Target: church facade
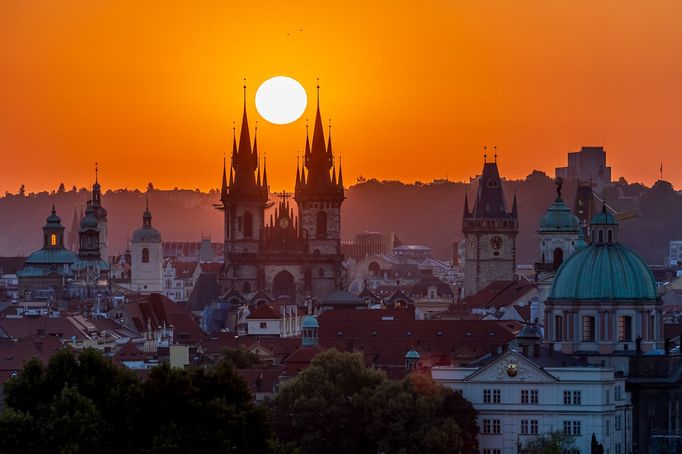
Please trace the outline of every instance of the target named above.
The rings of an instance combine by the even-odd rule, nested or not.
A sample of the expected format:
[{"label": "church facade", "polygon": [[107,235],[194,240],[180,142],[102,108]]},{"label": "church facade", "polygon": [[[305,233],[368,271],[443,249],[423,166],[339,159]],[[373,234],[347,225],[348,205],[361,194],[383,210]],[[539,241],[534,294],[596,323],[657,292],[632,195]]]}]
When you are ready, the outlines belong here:
[{"label": "church facade", "polygon": [[273,214],[266,221],[266,210],[276,205],[270,202],[265,158],[261,161],[255,136],[252,146],[245,104],[238,144],[235,135],[228,173],[224,164],[221,192],[221,203],[216,207],[224,211],[224,253],[225,261],[221,274],[221,288],[224,293],[233,290],[246,294],[264,291],[276,298],[284,297],[300,303],[309,298],[320,299],[345,286],[346,276],[340,242],[341,205],[344,199],[343,179],[340,163],[337,172],[330,135],[326,144],[320,111],[319,94],[312,141],[307,136],[303,165],[297,164],[294,195],[281,192]]}]

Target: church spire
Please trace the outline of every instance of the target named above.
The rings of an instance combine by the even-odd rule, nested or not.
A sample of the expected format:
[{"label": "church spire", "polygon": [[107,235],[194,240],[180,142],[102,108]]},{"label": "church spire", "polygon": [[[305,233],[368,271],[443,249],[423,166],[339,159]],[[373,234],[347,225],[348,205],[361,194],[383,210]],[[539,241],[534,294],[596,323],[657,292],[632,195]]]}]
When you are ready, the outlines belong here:
[{"label": "church spire", "polygon": [[308,185],[313,188],[320,189],[330,185],[330,171],[333,164],[330,160],[325,144],[324,132],[322,122],[319,103],[319,83],[317,84],[318,93],[317,108],[312,141],[310,152],[310,159],[306,159],[306,166],[308,169]]},{"label": "church spire", "polygon": [[518,217],[518,212],[517,201],[516,192],[514,192],[513,202],[511,214],[512,218],[517,219]]},{"label": "church spire", "polygon": [[328,139],[327,152],[327,156],[329,161],[332,165],[333,168],[334,164],[334,160],[332,151],[331,132],[331,119],[329,120],[328,131]]},{"label": "church spire", "polygon": [[223,173],[222,176],[221,195],[221,199],[223,202],[226,200],[228,192],[227,178],[226,171],[226,157],[224,153]]},{"label": "church spire", "polygon": [[299,165],[300,158],[297,153],[296,162],[296,173],[295,186],[297,189],[300,185],[300,163]]},{"label": "church spire", "polygon": [[340,155],[339,157],[339,170],[338,185],[341,189],[342,190],[344,189],[343,184],[342,165],[342,159]]},{"label": "church spire", "polygon": [[260,162],[257,147],[257,120],[256,123],[254,134],[253,157],[257,164],[257,181],[256,183],[260,188],[261,184],[261,173]]},{"label": "church spire", "polygon": [[267,164],[266,160],[268,155],[264,154],[263,167],[263,175],[262,186],[267,196],[268,191],[267,170],[266,171]]},{"label": "church spire", "polygon": [[309,165],[310,161],[310,157],[311,153],[310,149],[309,134],[308,121],[306,118],[306,141],[304,155],[304,159],[303,166],[305,167]]},{"label": "church spire", "polygon": [[465,192],[464,211],[463,218],[468,218],[470,214],[469,209],[468,197],[468,193],[465,188]]}]

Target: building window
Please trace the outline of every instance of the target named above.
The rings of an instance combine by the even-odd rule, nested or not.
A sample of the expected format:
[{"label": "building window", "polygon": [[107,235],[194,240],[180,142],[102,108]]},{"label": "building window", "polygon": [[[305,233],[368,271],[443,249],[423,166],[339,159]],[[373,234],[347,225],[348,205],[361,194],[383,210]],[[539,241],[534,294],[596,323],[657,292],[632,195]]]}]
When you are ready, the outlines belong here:
[{"label": "building window", "polygon": [[149,263],[150,260],[149,255],[149,249],[147,248],[143,248],[142,251],[142,263]]},{"label": "building window", "polygon": [[563,335],[563,317],[560,315],[556,315],[555,318],[555,341],[559,342],[562,341]]},{"label": "building window", "polygon": [[327,213],[324,211],[318,211],[317,215],[316,236],[318,238],[326,238],[327,234]]},{"label": "building window", "polygon": [[579,421],[572,421],[564,420],[563,423],[563,431],[564,435],[581,435],[581,422]]},{"label": "building window", "polygon": [[605,436],[610,436],[610,419],[607,418],[606,420],[605,429]]},{"label": "building window", "polygon": [[251,212],[247,211],[246,211],[243,216],[243,220],[244,236],[246,238],[252,238],[253,234],[253,216]]},{"label": "building window", "polygon": [[491,403],[491,395],[492,393],[490,389],[484,389],[483,392],[483,402],[486,403]]},{"label": "building window", "polygon": [[615,425],[615,430],[622,430],[623,426],[623,417],[621,414],[617,414],[616,416],[615,414],[615,420],[614,427]]},{"label": "building window", "polygon": [[629,342],[632,340],[632,318],[629,316],[618,316],[618,341]]},{"label": "building window", "polygon": [[493,392],[493,403],[500,403],[501,401],[501,391],[498,389],[494,389]]},{"label": "building window", "polygon": [[618,401],[622,400],[622,391],[620,385],[616,385],[614,388],[614,399]]},{"label": "building window", "polygon": [[267,327],[267,322],[260,322],[260,329],[266,329]]},{"label": "building window", "polygon": [[620,443],[616,443],[615,446],[615,454],[622,454],[622,444]]},{"label": "building window", "polygon": [[524,404],[538,404],[538,390],[521,390],[521,403]]},{"label": "building window", "polygon": [[521,434],[538,434],[538,421],[536,420],[522,420],[521,423]]},{"label": "building window", "polygon": [[482,433],[487,434],[501,434],[501,423],[499,419],[483,419],[483,426]]},{"label": "building window", "polygon": [[50,245],[52,246],[56,246],[57,244],[57,235],[53,233],[53,234],[50,235]]},{"label": "building window", "polygon": [[319,268],[318,273],[318,274],[320,278],[324,278],[325,273],[323,268]]},{"label": "building window", "polygon": [[553,252],[553,267],[555,271],[559,268],[563,261],[563,250],[560,248],[555,248]]},{"label": "building window", "polygon": [[605,390],[605,400],[607,405],[610,404],[611,404],[610,390],[606,389],[608,390]]},{"label": "building window", "polygon": [[592,316],[583,316],[582,319],[582,342],[593,342],[595,339],[595,318]]},{"label": "building window", "polygon": [[564,405],[580,405],[581,403],[581,391],[564,391],[563,394],[563,399]]}]

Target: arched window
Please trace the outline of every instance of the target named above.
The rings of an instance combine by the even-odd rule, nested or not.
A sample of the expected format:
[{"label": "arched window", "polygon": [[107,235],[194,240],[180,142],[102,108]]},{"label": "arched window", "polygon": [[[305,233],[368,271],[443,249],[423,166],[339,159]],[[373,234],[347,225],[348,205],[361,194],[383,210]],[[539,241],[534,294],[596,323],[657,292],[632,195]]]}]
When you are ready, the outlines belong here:
[{"label": "arched window", "polygon": [[555,318],[555,341],[559,342],[563,340],[563,317],[560,315],[556,315]]},{"label": "arched window", "polygon": [[599,243],[603,243],[604,241],[604,233],[603,229],[600,229],[598,232],[598,241]]},{"label": "arched window", "polygon": [[251,291],[251,286],[249,282],[244,282],[243,287],[244,294],[245,293],[250,293]]},{"label": "arched window", "polygon": [[380,265],[376,262],[371,262],[368,268],[369,274],[371,277],[375,277],[379,276],[380,270]]},{"label": "arched window", "polygon": [[611,243],[613,242],[613,232],[610,228],[607,233],[608,238],[608,242]]},{"label": "arched window", "polygon": [[618,340],[622,342],[632,342],[632,318],[629,316],[618,316]]},{"label": "arched window", "polygon": [[582,316],[582,342],[593,342],[595,339],[595,318],[592,316]]},{"label": "arched window", "polygon": [[555,271],[559,268],[563,261],[563,250],[560,248],[555,248],[553,252],[553,265]]},{"label": "arched window", "polygon": [[50,235],[50,245],[52,246],[56,246],[57,244],[57,235],[53,233],[53,234]]},{"label": "arched window", "polygon": [[318,211],[317,215],[316,234],[316,238],[326,238],[327,234],[327,213],[324,211]]},{"label": "arched window", "polygon": [[272,287],[272,293],[275,298],[282,296],[288,296],[291,301],[295,301],[296,292],[296,288],[294,276],[290,273],[285,270],[281,271],[274,276]]},{"label": "arched window", "polygon": [[149,263],[150,260],[149,255],[149,249],[147,248],[143,248],[142,251],[142,263]]},{"label": "arched window", "polygon": [[251,212],[247,211],[244,214],[243,218],[244,228],[244,237],[247,238],[252,238],[253,234],[253,216]]}]

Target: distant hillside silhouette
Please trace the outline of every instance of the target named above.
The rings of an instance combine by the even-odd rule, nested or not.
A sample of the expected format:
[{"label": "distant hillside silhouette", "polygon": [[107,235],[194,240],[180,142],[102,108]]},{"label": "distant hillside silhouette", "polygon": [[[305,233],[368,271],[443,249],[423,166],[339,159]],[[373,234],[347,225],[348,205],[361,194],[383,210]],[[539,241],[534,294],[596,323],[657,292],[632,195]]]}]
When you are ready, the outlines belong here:
[{"label": "distant hillside silhouette", "polygon": [[[468,187],[470,202],[474,197],[476,186],[458,182],[444,182],[433,184],[406,184],[402,182],[367,180],[350,187],[346,192],[347,199],[343,206],[342,238],[351,239],[355,233],[366,231],[396,232],[403,243],[418,243],[432,247],[435,257],[450,258],[453,241],[462,240],[461,226],[464,192]],[[216,192],[202,193],[197,191],[176,189],[145,192],[124,190],[106,191],[102,202],[108,211],[110,252],[114,254],[124,252],[127,239],[140,225],[146,197],[149,197],[154,226],[159,229],[164,240],[198,241],[201,237],[210,235],[214,241],[223,241],[222,213],[213,208],[220,195]],[[650,264],[661,264],[668,251],[668,241],[682,238],[682,196],[667,182],[659,181],[651,189],[639,184],[629,184],[622,179],[604,194],[608,203],[618,211],[637,210],[638,217],[621,223],[621,241],[634,248]],[[41,246],[41,228],[51,208],[52,196],[45,192],[23,196],[10,194],[0,198],[0,255],[26,255]],[[542,172],[535,171],[522,180],[505,182],[505,192],[510,207],[514,192],[517,196],[520,218],[520,232],[517,245],[519,263],[531,264],[537,259],[538,243],[536,231],[539,219],[556,196],[554,181]],[[60,192],[54,196],[56,207],[68,235],[72,222],[74,206],[84,206],[89,193],[82,189]],[[576,187],[574,183],[567,182],[563,188],[564,199],[572,208]]]}]

